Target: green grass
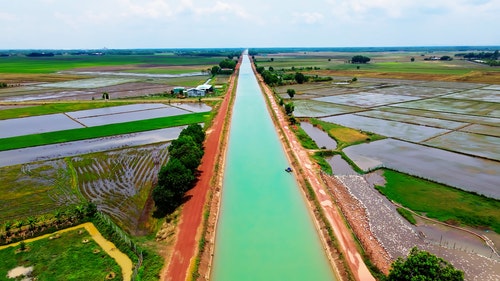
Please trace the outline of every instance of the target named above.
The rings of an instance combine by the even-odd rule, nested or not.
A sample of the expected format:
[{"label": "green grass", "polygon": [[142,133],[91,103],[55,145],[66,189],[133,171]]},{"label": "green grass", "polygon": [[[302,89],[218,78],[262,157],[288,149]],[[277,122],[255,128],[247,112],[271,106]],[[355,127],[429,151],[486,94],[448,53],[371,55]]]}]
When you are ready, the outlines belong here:
[{"label": "green grass", "polygon": [[44,133],[40,134],[27,135],[0,139],[0,151],[36,146],[88,139],[95,138],[146,131],[197,123],[208,122],[212,114],[206,113],[196,113],[137,121],[99,126]]},{"label": "green grass", "polygon": [[411,212],[404,208],[399,207],[398,209],[397,207],[397,212],[402,216],[409,222],[414,225],[416,225],[416,220]]},{"label": "green grass", "polygon": [[297,137],[302,146],[307,149],[319,149],[319,148],[313,139],[298,125],[292,125],[294,126],[290,126],[290,127]]},{"label": "green grass", "polygon": [[[32,275],[37,280],[106,280],[106,275],[113,271],[116,275],[115,280],[122,280],[121,269],[114,259],[107,255],[91,237],[85,229],[82,234],[78,234],[78,230],[62,233],[60,238],[50,240],[47,238],[31,242],[26,244],[27,251],[15,253],[19,246],[6,248],[0,251],[0,276],[4,281],[8,271],[18,266],[22,266],[26,267],[33,266],[34,268]],[[89,239],[89,243],[81,243],[85,239]],[[94,250],[100,251],[94,254]]]},{"label": "green grass", "polygon": [[55,72],[87,67],[111,66],[132,65],[142,66],[143,65],[166,66],[190,66],[189,69],[193,66],[200,65],[200,69],[206,69],[210,66],[217,65],[225,57],[201,57],[179,56],[132,55],[119,55],[89,56],[63,55],[64,56],[44,57],[27,57],[23,56],[1,57],[0,62],[2,66],[1,73],[19,73],[32,74],[55,73]]},{"label": "green grass", "polygon": [[95,101],[93,102],[79,102],[57,103],[49,103],[41,105],[24,107],[18,108],[13,108],[0,111],[0,120],[15,118],[20,118],[24,117],[37,116],[49,114],[61,113],[74,111],[100,108],[125,105],[133,103],[131,102],[118,102],[106,101],[108,102],[100,101]]},{"label": "green grass", "polygon": [[369,132],[365,132],[335,124],[318,120],[320,119],[311,118],[309,121],[311,124],[316,126],[324,131],[337,142],[337,150],[339,151],[344,148],[353,145],[373,141],[383,139],[386,137]]},{"label": "green grass", "polygon": [[395,201],[412,210],[438,220],[450,223],[462,224],[482,228],[489,228],[493,230],[497,233],[500,233],[500,201],[460,190],[443,185],[390,170],[384,170],[384,176],[387,182],[384,187],[376,187],[379,191],[391,200]]}]

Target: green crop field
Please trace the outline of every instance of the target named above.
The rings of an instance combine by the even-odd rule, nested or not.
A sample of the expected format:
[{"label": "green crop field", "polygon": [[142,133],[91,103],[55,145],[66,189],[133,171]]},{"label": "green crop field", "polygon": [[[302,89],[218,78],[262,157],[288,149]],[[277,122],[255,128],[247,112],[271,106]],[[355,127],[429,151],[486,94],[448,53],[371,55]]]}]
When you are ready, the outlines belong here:
[{"label": "green crop field", "polygon": [[221,57],[201,57],[179,56],[145,55],[114,55],[92,56],[61,55],[63,56],[45,57],[33,57],[19,56],[1,57],[0,62],[2,66],[0,73],[37,74],[52,73],[60,71],[71,70],[79,68],[113,66],[127,66],[134,65],[139,67],[147,65],[154,66],[187,66],[188,68],[196,65],[203,66],[199,69],[205,69],[209,66],[216,65],[225,58]]},{"label": "green crop field", "polygon": [[[115,276],[114,280],[122,280],[122,270],[115,260],[106,254],[92,238],[86,230],[82,228],[83,231],[75,230],[63,233],[56,239],[45,238],[31,242],[25,244],[25,250],[20,252],[20,246],[10,247],[0,250],[0,275],[2,280],[6,280],[8,272],[13,269],[20,266],[27,267],[34,267],[31,276],[35,278],[30,280],[106,280],[107,276]],[[21,280],[19,277],[11,280]]]},{"label": "green crop field", "polygon": [[[428,217],[451,223],[457,223],[477,227],[490,228],[500,234],[500,201],[493,199],[466,192],[439,184],[426,180],[417,178],[404,174],[390,170],[384,170],[384,176],[387,182],[383,187],[376,187],[380,192],[390,199]],[[456,202],[456,204],[451,205],[444,202]]]}]

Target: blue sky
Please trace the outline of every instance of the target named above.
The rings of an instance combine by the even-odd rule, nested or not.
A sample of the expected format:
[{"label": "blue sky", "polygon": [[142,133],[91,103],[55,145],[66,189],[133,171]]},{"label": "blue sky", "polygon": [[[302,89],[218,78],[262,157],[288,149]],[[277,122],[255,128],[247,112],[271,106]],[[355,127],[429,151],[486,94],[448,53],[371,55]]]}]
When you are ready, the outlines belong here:
[{"label": "blue sky", "polygon": [[432,46],[455,45],[500,45],[500,0],[308,0],[104,0],[0,0],[0,49],[21,49],[40,48],[44,49],[145,48],[201,48],[224,47],[347,47],[370,46]]}]

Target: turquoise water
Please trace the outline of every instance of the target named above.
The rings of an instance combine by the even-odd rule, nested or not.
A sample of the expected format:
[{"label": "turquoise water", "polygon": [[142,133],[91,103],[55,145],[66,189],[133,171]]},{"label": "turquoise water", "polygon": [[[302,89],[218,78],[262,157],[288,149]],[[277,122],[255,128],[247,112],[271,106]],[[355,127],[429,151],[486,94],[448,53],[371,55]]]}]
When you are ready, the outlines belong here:
[{"label": "turquoise water", "polygon": [[225,169],[221,207],[217,229],[213,268],[211,279],[216,281],[253,280],[335,280],[334,276],[294,176],[284,171],[289,164],[272,122],[247,56],[245,55],[240,70],[236,98],[234,106]]}]

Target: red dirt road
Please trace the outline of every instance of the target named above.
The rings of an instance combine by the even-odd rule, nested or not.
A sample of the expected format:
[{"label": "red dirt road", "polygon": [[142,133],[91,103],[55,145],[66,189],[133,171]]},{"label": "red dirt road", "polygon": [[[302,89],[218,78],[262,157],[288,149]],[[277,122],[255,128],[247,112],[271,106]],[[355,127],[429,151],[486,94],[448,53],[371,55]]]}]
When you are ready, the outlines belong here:
[{"label": "red dirt road", "polygon": [[187,193],[189,200],[184,204],[178,228],[178,235],[170,261],[168,266],[164,281],[180,281],[186,280],[191,261],[196,256],[197,242],[197,236],[201,229],[202,223],[203,210],[207,199],[207,193],[210,188],[210,182],[214,173],[215,162],[219,153],[221,153],[221,136],[223,127],[228,110],[230,97],[232,92],[237,71],[230,78],[228,89],[224,99],[215,118],[211,127],[207,132],[207,136],[204,144],[205,152],[199,168],[200,174],[196,186]]}]

